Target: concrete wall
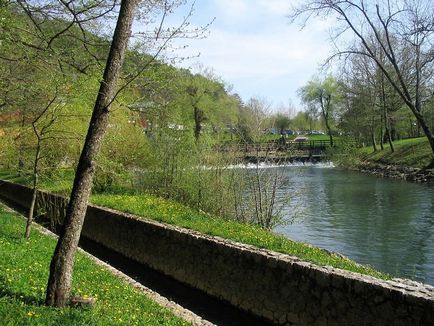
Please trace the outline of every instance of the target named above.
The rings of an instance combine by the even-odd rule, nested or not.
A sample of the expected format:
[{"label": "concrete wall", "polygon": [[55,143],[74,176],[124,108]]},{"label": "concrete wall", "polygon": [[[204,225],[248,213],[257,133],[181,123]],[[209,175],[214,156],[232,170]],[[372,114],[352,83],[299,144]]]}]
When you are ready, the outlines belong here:
[{"label": "concrete wall", "polygon": [[[139,262],[143,263],[163,273],[263,318],[277,324],[322,325],[434,325],[434,288],[409,281],[405,283],[389,282],[382,281],[369,277],[332,268],[319,267],[290,256],[264,250],[214,237],[206,236],[196,232],[147,220],[90,205],[88,209],[82,235]],[[0,197],[7,201],[27,205],[27,190],[19,186],[3,182],[0,186]]]}]

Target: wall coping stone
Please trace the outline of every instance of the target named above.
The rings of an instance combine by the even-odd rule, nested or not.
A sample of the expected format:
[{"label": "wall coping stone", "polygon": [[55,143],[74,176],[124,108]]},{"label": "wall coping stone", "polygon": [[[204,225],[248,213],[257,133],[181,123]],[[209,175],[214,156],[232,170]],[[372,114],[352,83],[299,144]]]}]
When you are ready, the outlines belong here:
[{"label": "wall coping stone", "polygon": [[122,212],[117,210],[100,206],[89,204],[89,207],[95,208],[142,222],[150,224],[161,228],[178,232],[199,239],[220,244],[238,250],[243,253],[248,253],[255,256],[256,255],[264,256],[277,264],[280,262],[294,264],[311,269],[320,271],[324,273],[338,275],[350,279],[367,283],[399,292],[403,294],[415,295],[428,300],[434,300],[434,286],[407,279],[399,278],[394,278],[390,280],[383,280],[372,276],[337,268],[330,266],[322,266],[311,262],[305,261],[295,256],[270,250],[239,242],[212,235],[208,235],[195,230],[189,229],[174,225],[161,222],[134,214]]}]

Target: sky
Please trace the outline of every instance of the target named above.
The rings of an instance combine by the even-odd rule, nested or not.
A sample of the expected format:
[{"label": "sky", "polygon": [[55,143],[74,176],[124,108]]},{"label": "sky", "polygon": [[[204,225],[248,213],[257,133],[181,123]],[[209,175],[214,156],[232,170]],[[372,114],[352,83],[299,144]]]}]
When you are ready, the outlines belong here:
[{"label": "sky", "polygon": [[[259,97],[270,102],[275,110],[287,106],[290,100],[297,111],[302,109],[297,93],[298,89],[304,85],[317,73],[320,66],[330,54],[331,50],[327,30],[331,21],[311,20],[308,27],[300,30],[300,24],[290,24],[288,16],[290,10],[290,6],[294,4],[295,0],[196,0],[194,16],[190,19],[192,26],[200,26],[215,20],[209,28],[209,34],[206,39],[192,40],[188,41],[189,47],[179,53],[186,56],[195,55],[201,53],[199,57],[185,61],[181,65],[185,67],[194,66],[198,62],[204,66],[213,69],[214,73],[233,86],[233,93],[238,93],[245,102],[252,97]],[[178,11],[172,19],[174,23],[185,15],[185,11]]]}]

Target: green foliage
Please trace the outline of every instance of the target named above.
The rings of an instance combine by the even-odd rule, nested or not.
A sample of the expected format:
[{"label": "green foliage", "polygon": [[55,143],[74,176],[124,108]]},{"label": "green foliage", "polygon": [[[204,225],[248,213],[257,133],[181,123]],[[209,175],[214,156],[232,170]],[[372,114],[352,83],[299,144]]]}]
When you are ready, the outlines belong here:
[{"label": "green foliage", "polygon": [[80,252],[76,258],[72,295],[97,298],[94,306],[89,308],[52,308],[44,305],[45,291],[48,276],[47,272],[56,240],[34,230],[30,240],[26,241],[22,237],[22,231],[24,227],[24,220],[13,214],[5,212],[0,208],[0,267],[0,319],[3,325],[117,325],[121,324],[134,325],[188,325],[188,323],[176,317],[166,309],[158,305],[136,289],[115,276],[103,267],[95,264],[92,260]]},{"label": "green foliage", "polygon": [[335,114],[341,100],[340,95],[339,85],[335,79],[330,75],[323,80],[311,80],[303,87],[299,90],[299,94],[303,102],[307,105],[308,111],[312,117],[315,117],[319,111],[326,126],[327,132],[331,135],[331,130],[335,122]]},{"label": "green foliage", "polygon": [[118,108],[113,110],[113,113],[110,118],[110,126],[103,142],[103,145],[98,157],[96,174],[94,180],[94,191],[98,192],[105,191],[111,191],[115,188],[130,186],[131,181],[135,176],[133,171],[147,166],[152,159],[151,147],[145,135],[137,114],[128,110]]},{"label": "green foliage", "polygon": [[282,114],[277,114],[275,118],[275,120],[274,124],[281,134],[283,133],[283,131],[289,128],[291,122],[290,118]]},{"label": "green foliage", "polygon": [[197,144],[192,133],[180,130],[167,130],[149,141],[150,147],[149,159],[138,167],[133,173],[133,191],[144,191],[168,198],[174,199],[197,209],[224,215],[232,216],[232,203],[229,191],[231,176],[223,172],[235,160],[229,155],[214,151],[212,136],[205,134],[201,136],[200,144]]}]

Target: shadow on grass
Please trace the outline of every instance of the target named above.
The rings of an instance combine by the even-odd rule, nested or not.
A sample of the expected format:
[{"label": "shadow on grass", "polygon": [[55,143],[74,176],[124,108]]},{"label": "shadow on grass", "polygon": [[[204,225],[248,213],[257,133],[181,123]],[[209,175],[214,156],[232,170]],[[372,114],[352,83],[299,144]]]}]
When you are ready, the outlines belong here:
[{"label": "shadow on grass", "polygon": [[[21,302],[27,305],[40,306],[44,305],[45,304],[43,299],[39,297],[31,296],[28,295],[17,291],[14,291],[1,285],[0,286],[0,297],[4,298],[5,297],[9,298],[13,300]],[[0,282],[4,284],[3,280],[0,281]]]},{"label": "shadow on grass", "polygon": [[9,242],[15,244],[20,244],[26,241],[27,241],[24,236],[24,229],[23,227],[22,234],[15,232],[12,234],[8,232],[7,231],[7,230],[0,229],[0,238],[6,239],[8,243]]}]

